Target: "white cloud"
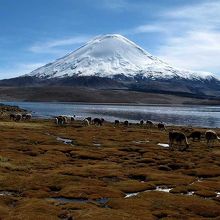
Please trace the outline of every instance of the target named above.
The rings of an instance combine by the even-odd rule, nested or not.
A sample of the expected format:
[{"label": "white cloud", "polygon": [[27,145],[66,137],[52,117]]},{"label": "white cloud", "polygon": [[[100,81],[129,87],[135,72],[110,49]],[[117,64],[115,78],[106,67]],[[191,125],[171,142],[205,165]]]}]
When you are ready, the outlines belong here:
[{"label": "white cloud", "polygon": [[36,53],[56,53],[63,54],[67,51],[66,50],[61,48],[61,47],[71,45],[75,45],[82,44],[89,40],[90,37],[88,36],[75,36],[77,37],[73,37],[69,38],[52,40],[42,43],[36,43],[29,48],[27,49],[30,51]]},{"label": "white cloud", "polygon": [[165,34],[167,31],[167,29],[161,25],[159,24],[146,24],[144,25],[140,25],[136,27],[130,29],[119,31],[122,35],[131,35],[147,33],[156,33],[160,32]]},{"label": "white cloud", "polygon": [[205,1],[200,1],[196,4],[189,5],[164,11],[157,11],[155,14],[155,21],[146,23],[124,31],[119,32],[126,35],[146,34],[150,33],[160,35],[161,37],[161,41],[155,50],[157,56],[174,66],[181,68],[194,70],[209,71],[220,74],[220,64],[219,60],[220,56],[220,1],[216,0],[209,0]]},{"label": "white cloud", "polygon": [[174,65],[178,67],[195,70],[210,71],[216,73],[220,73],[220,64],[219,60],[220,56],[220,1],[214,1],[210,0],[202,3],[175,9],[175,10],[166,12],[161,15],[163,20],[158,24],[154,24],[158,26],[166,27],[167,31],[163,32],[167,34],[165,40],[162,45],[158,49],[157,55],[169,63]]},{"label": "white cloud", "polygon": [[18,63],[14,65],[9,69],[10,68],[4,69],[0,69],[0,79],[6,79],[23,75],[29,73],[37,68],[38,68],[46,64],[48,62],[43,63],[39,62],[40,63]]},{"label": "white cloud", "polygon": [[136,33],[141,33],[156,32],[166,32],[167,30],[166,28],[161,26],[162,25],[151,25],[147,24],[149,25],[141,25],[137,27],[133,30],[135,34]]},{"label": "white cloud", "polygon": [[165,17],[167,15],[168,17],[176,19],[187,19],[192,22],[193,21],[198,23],[196,24],[205,23],[209,23],[209,24],[214,22],[215,23],[220,24],[219,17],[220,19],[219,9],[220,11],[220,4],[219,0],[207,0],[202,3],[198,3],[198,4],[186,6],[173,11],[169,11],[164,13]]},{"label": "white cloud", "polygon": [[184,36],[175,38],[175,37],[169,38],[165,45],[164,45],[159,49],[158,54],[160,58],[178,67],[183,68],[191,69],[193,70],[210,71],[218,73],[218,70],[220,70],[220,65],[219,61],[220,55],[220,33],[210,32],[189,32]]}]

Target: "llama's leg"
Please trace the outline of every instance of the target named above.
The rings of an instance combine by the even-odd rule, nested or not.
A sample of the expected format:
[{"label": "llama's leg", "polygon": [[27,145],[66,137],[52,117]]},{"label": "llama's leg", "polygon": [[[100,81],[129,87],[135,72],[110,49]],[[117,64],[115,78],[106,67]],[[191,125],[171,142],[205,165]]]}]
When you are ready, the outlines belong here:
[{"label": "llama's leg", "polygon": [[207,145],[209,148],[209,139],[207,139]]},{"label": "llama's leg", "polygon": [[174,150],[173,147],[173,141],[170,140],[169,142],[169,146],[170,150]]},{"label": "llama's leg", "polygon": [[178,150],[182,149],[181,148],[181,142],[180,141],[176,141]]},{"label": "llama's leg", "polygon": [[211,147],[210,145],[211,149],[214,145],[215,139],[213,138],[211,143]]},{"label": "llama's leg", "polygon": [[185,146],[183,149],[183,151],[187,150],[189,148],[187,140],[185,138],[184,142]]},{"label": "llama's leg", "polygon": [[181,140],[181,149],[179,150],[184,151],[185,149],[185,143],[186,145],[185,140],[183,141]]}]

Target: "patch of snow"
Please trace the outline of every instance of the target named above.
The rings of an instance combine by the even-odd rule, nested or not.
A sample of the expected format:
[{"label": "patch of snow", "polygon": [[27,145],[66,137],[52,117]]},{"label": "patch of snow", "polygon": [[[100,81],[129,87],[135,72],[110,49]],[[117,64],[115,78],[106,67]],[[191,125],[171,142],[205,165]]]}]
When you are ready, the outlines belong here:
[{"label": "patch of snow", "polygon": [[169,193],[172,189],[173,188],[161,187],[162,186],[157,186],[155,190],[156,191],[165,192]]},{"label": "patch of snow", "polygon": [[135,193],[127,193],[125,197],[123,198],[128,198],[136,196],[141,192],[137,192]]},{"label": "patch of snow", "polygon": [[8,196],[13,195],[13,193],[8,191],[0,191],[0,196]]},{"label": "patch of snow", "polygon": [[157,145],[165,148],[169,148],[169,144],[159,143]]},{"label": "patch of snow", "polygon": [[66,139],[58,137],[56,139],[59,141],[63,142],[65,144],[72,144],[73,141],[69,139]]},{"label": "patch of snow", "polygon": [[189,196],[193,196],[195,192],[193,191],[189,191],[189,193],[188,191],[186,195]]},{"label": "patch of snow", "polygon": [[173,188],[168,188],[165,186],[157,186],[156,189],[151,190],[147,190],[133,193],[127,193],[125,197],[123,198],[127,198],[134,197],[143,192],[157,191],[169,193]]}]

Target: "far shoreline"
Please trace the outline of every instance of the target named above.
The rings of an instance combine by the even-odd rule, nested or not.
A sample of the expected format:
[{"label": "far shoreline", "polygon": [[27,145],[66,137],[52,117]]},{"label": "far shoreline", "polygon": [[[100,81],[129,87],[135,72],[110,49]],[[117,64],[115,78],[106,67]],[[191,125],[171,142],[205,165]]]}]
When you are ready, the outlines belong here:
[{"label": "far shoreline", "polygon": [[171,104],[165,103],[144,103],[122,103],[112,102],[114,103],[108,102],[77,102],[59,101],[52,101],[54,100],[48,101],[43,101],[45,100],[39,101],[33,101],[35,100],[25,101],[18,100],[10,101],[0,100],[0,104],[14,103],[40,103],[59,104],[66,104],[85,105],[102,105],[125,106],[161,106],[168,107],[172,106],[177,107],[181,107],[200,106],[220,106],[220,104],[216,104],[200,103],[194,103],[190,104],[186,103],[187,104],[181,103],[183,104],[175,103],[169,103]]},{"label": "far shoreline", "polygon": [[220,126],[220,112],[219,105],[185,105],[175,104],[171,105],[167,104],[140,104],[114,103],[113,104],[107,103],[93,103],[71,102],[20,102],[22,101],[14,102],[11,101],[7,102],[0,102],[0,103],[11,106],[16,106],[21,109],[24,109],[29,112],[32,113],[34,118],[45,119],[50,119],[55,117],[59,115],[65,115],[70,116],[76,115],[76,120],[81,120],[85,118],[90,116],[93,118],[97,117],[99,118],[103,118],[107,121],[112,123],[116,120],[120,120],[122,122],[126,120],[132,123],[138,123],[142,118],[144,121],[151,120],[156,124],[162,122],[170,126],[180,126],[206,128],[216,128]]}]

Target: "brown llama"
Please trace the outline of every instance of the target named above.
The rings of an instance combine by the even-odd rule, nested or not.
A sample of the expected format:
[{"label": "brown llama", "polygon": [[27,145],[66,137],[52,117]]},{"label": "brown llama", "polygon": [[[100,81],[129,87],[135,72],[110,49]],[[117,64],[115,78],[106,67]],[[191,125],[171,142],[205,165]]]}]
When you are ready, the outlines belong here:
[{"label": "brown llama", "polygon": [[[176,131],[170,131],[169,134],[169,145],[171,150],[174,150],[174,147],[173,146],[175,141],[178,146],[178,149],[182,151],[183,151],[189,148],[189,144],[186,136],[184,133]],[[182,145],[186,145],[183,147],[182,149]]]},{"label": "brown llama", "polygon": [[207,130],[205,134],[205,138],[207,141],[207,146],[210,147],[213,145],[216,140],[220,141],[220,136],[219,138],[216,132],[212,130],[208,130],[208,132]]},{"label": "brown llama", "polygon": [[148,128],[154,127],[154,123],[152,121],[148,120],[147,119],[146,124]]},{"label": "brown llama", "polygon": [[119,120],[115,120],[114,124],[115,126],[119,126],[120,125],[120,121]]},{"label": "brown llama", "polygon": [[166,130],[165,124],[161,122],[159,123],[158,124],[158,129],[161,130]]},{"label": "brown llama", "polygon": [[104,119],[103,118],[99,119],[100,118],[97,118],[93,119],[93,124],[95,125],[102,126],[104,121]]},{"label": "brown llama", "polygon": [[194,131],[188,136],[186,137],[188,138],[192,138],[194,142],[196,139],[199,141],[201,140],[202,133],[199,131]]}]

